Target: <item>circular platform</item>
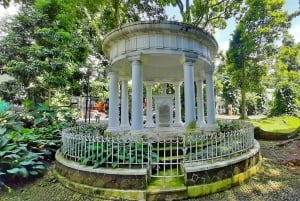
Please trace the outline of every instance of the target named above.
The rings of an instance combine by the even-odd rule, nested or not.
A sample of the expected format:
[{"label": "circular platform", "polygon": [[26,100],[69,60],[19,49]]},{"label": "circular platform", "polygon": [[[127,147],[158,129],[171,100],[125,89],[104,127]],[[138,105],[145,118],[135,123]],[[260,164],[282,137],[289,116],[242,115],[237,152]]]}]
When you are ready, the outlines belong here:
[{"label": "circular platform", "polygon": [[[54,172],[59,181],[68,187],[79,192],[107,199],[146,200],[174,200],[191,198],[221,191],[246,180],[258,171],[261,163],[260,148],[259,144],[254,138],[253,128],[250,124],[238,121],[239,129],[228,132],[207,132],[199,130],[188,130],[169,128],[158,128],[150,129],[143,135],[132,135],[128,133],[107,136],[99,134],[97,128],[98,124],[94,125],[83,125],[66,129],[62,133],[63,146],[56,154],[57,161]],[[86,129],[90,132],[85,133]]]}]

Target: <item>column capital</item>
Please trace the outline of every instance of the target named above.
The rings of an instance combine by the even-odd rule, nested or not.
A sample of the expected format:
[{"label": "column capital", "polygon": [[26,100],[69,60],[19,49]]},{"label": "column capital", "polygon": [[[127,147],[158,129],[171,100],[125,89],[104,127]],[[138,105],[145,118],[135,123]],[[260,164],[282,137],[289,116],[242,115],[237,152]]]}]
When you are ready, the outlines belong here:
[{"label": "column capital", "polygon": [[118,77],[118,73],[117,72],[112,70],[113,69],[109,69],[108,75],[117,75]]},{"label": "column capital", "polygon": [[128,81],[132,78],[122,76],[118,78],[120,79],[118,80],[123,81]]},{"label": "column capital", "polygon": [[205,68],[205,73],[213,74],[215,69],[215,65],[210,65],[209,67]]},{"label": "column capital", "polygon": [[170,83],[174,85],[172,86],[180,86],[182,83],[182,81],[178,81],[176,82],[172,82]]},{"label": "column capital", "polygon": [[151,81],[144,81],[143,84],[144,82],[145,86],[152,86],[157,82]]},{"label": "column capital", "polygon": [[140,53],[138,54],[128,54],[126,55],[128,60],[131,62],[141,62],[141,54]]},{"label": "column capital", "polygon": [[200,78],[194,81],[197,83],[199,83],[204,81],[206,79]]},{"label": "column capital", "polygon": [[195,63],[197,59],[197,55],[193,53],[186,53],[182,55],[181,62],[184,63],[190,62],[191,63]]}]

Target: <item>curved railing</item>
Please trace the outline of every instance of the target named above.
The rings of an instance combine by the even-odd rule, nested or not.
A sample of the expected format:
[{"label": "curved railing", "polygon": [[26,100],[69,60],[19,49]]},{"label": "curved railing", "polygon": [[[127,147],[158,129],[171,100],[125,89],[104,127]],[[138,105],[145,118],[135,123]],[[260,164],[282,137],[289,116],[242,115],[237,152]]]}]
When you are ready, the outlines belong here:
[{"label": "curved railing", "polygon": [[80,162],[85,165],[90,165],[96,167],[111,167],[115,168],[119,167],[132,168],[149,168],[152,176],[182,176],[181,167],[182,163],[201,162],[201,161],[209,163],[216,161],[226,160],[242,154],[246,152],[253,147],[254,141],[254,130],[252,125],[248,123],[235,120],[236,130],[225,132],[212,132],[196,131],[186,132],[182,134],[176,134],[172,137],[163,137],[157,138],[138,135],[132,136],[127,135],[109,136],[103,136],[99,130],[104,128],[94,125],[80,125],[62,130],[62,140],[63,144],[61,150],[65,158]]}]

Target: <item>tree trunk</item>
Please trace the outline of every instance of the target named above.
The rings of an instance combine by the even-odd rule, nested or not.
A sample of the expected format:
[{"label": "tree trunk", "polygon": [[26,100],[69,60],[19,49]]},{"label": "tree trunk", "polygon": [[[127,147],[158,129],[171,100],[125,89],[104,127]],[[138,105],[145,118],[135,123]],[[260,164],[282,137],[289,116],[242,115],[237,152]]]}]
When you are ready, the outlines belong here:
[{"label": "tree trunk", "polygon": [[119,0],[114,0],[113,3],[113,7],[115,11],[114,15],[115,19],[115,23],[116,27],[119,27],[120,25],[120,12],[119,8],[120,4]]},{"label": "tree trunk", "polygon": [[185,22],[190,23],[191,23],[191,18],[190,9],[190,5],[189,0],[186,0],[186,11],[185,18],[186,16]]},{"label": "tree trunk", "polygon": [[241,81],[241,115],[240,119],[245,119],[247,118],[246,103],[246,90],[247,92],[246,85],[246,75],[245,62],[243,62],[242,74]]}]

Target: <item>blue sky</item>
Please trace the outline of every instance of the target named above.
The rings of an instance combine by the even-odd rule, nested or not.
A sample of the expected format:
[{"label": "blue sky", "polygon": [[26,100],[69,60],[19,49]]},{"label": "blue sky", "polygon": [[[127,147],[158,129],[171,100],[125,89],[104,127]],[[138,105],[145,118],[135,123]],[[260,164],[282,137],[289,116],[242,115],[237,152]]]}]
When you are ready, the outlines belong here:
[{"label": "blue sky", "polygon": [[[218,42],[219,46],[219,50],[221,50],[225,51],[228,49],[229,45],[229,41],[234,30],[236,25],[233,19],[229,19],[231,20],[228,20],[226,29],[222,30],[218,30],[214,36]],[[300,42],[300,16],[298,17],[292,21],[292,25],[289,31],[294,37],[295,38],[295,42]],[[298,8],[299,8],[299,4],[297,0],[286,0],[286,5],[285,3],[284,9],[288,11],[290,13],[294,11]],[[174,15],[174,18],[179,21],[182,21],[179,12],[178,8],[167,7],[167,13],[170,17],[171,19]]]}]

